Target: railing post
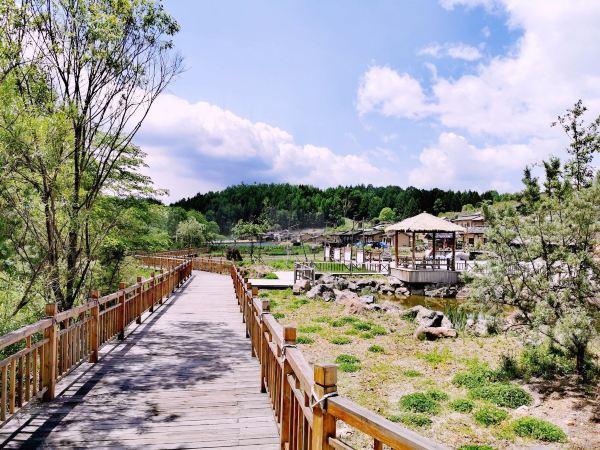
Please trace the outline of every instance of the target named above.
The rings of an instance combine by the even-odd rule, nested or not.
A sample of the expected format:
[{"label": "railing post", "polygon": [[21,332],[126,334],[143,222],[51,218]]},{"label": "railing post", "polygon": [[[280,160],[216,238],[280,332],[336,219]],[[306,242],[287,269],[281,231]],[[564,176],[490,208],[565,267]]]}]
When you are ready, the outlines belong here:
[{"label": "railing post", "polygon": [[328,439],[336,436],[336,418],[326,413],[326,399],[323,398],[329,394],[337,392],[337,366],[334,364],[315,364],[314,371],[313,403],[318,402],[313,407],[313,422],[312,445],[312,450],[329,450],[332,448],[329,444]]},{"label": "railing post", "polygon": [[155,283],[155,272],[152,272],[151,275],[149,291],[149,297],[150,307],[149,309],[150,313],[154,313],[155,292],[155,287],[154,289]]},{"label": "railing post", "polygon": [[119,299],[118,299],[120,307],[119,310],[119,315],[118,317],[120,330],[118,336],[118,340],[124,340],[125,336],[126,320],[126,296],[124,291],[125,287],[125,282],[120,282],[118,287],[120,292],[119,293]]},{"label": "railing post", "polygon": [[165,290],[164,291],[165,281],[164,271],[161,266],[160,271],[160,277],[161,279],[160,284],[159,303],[160,304],[162,304]]},{"label": "railing post", "polygon": [[91,293],[92,300],[94,303],[91,309],[91,313],[92,319],[90,325],[90,352],[89,363],[98,363],[99,333],[99,304],[97,299],[99,298],[99,291],[96,290]]},{"label": "railing post", "polygon": [[42,385],[46,390],[43,396],[43,401],[49,401],[54,399],[56,387],[57,353],[57,345],[58,335],[56,318],[57,310],[57,303],[46,304],[45,311],[46,315],[52,319],[52,324],[44,330],[44,338],[49,340],[43,355],[44,357],[42,379]]},{"label": "railing post", "polygon": [[[265,338],[265,334],[267,330],[267,327],[261,317],[260,329],[259,344],[260,353],[259,358],[261,369],[260,390],[261,394],[266,392],[266,386],[265,381],[266,373],[267,355],[269,350],[268,345]],[[268,299],[262,299],[261,304],[261,310],[263,314],[269,312],[270,304]]]},{"label": "railing post", "polygon": [[136,324],[141,324],[141,317],[143,309],[143,290],[142,277],[138,275],[137,279],[138,287],[136,288],[137,294],[135,305]]},{"label": "railing post", "polygon": [[[282,387],[281,404],[281,420],[280,437],[281,449],[285,450],[287,442],[289,442],[290,434],[291,403],[292,391],[288,379],[288,375],[292,373],[293,371],[286,357],[283,362],[281,386]],[[297,331],[295,326],[287,325],[283,327],[283,333],[284,345],[295,345],[296,343]]]}]

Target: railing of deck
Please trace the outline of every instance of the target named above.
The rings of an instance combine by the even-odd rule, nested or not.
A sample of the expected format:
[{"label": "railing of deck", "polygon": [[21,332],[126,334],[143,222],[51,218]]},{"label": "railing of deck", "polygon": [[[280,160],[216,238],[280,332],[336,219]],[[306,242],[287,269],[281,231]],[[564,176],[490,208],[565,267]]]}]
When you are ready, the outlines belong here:
[{"label": "railing of deck", "polygon": [[162,264],[154,266],[166,267],[160,273],[147,279],[138,278],[137,283],[128,287],[121,283],[117,292],[100,297],[98,291],[94,291],[90,300],[83,305],[59,312],[55,303],[46,305],[46,318],[0,337],[0,353],[11,354],[0,361],[0,426],[34,398],[41,397],[47,402],[55,397],[56,383],[85,360],[94,363],[98,361],[98,350],[113,338],[124,339],[126,327],[133,322],[141,323],[141,315],[147,311],[151,312],[192,274],[192,262],[171,258],[162,258]]},{"label": "railing of deck", "polygon": [[312,368],[296,345],[296,327],[282,326],[269,311],[269,300],[257,297],[257,289],[252,287],[235,266],[231,266],[231,272],[236,296],[246,327],[246,334],[251,342],[251,354],[258,359],[261,369],[261,392],[268,392],[280,432],[282,448],[314,450],[327,449],[341,449],[346,450],[354,448],[336,435],[336,422],[341,421],[369,436],[373,443],[373,449],[380,450],[385,445],[395,449],[441,449],[439,445],[373,412],[338,394],[336,364],[315,364]]}]

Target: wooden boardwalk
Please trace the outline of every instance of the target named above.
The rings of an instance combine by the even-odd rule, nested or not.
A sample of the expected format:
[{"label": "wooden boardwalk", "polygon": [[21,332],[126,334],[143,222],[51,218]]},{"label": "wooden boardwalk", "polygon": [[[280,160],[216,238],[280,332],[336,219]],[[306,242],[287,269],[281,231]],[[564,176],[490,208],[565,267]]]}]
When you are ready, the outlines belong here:
[{"label": "wooden boardwalk", "polygon": [[0,431],[0,448],[158,448],[162,449],[193,448],[280,449],[278,431],[267,394],[261,394],[259,388],[260,370],[257,361],[250,356],[250,343],[245,337],[245,329],[229,276],[196,271],[185,286],[154,313],[146,316],[142,324],[129,328],[127,339],[103,346],[98,364],[83,364],[59,383],[57,399],[49,403],[31,405],[15,415]]}]

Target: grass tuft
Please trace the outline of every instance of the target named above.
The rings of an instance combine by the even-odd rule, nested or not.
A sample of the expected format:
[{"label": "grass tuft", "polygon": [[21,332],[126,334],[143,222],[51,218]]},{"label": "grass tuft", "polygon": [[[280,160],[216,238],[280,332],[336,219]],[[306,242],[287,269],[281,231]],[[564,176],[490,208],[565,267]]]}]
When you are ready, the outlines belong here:
[{"label": "grass tuft", "polygon": [[469,394],[472,398],[477,399],[487,400],[498,406],[512,408],[517,408],[524,405],[530,405],[532,401],[532,396],[520,387],[511,383],[489,383],[489,384],[470,390]]},{"label": "grass tuft", "polygon": [[379,345],[371,345],[368,349],[369,352],[376,353],[383,353],[385,352],[384,347],[383,347]]},{"label": "grass tuft", "polygon": [[483,407],[479,409],[474,412],[474,417],[477,422],[485,426],[497,425],[508,418],[509,416],[507,412],[501,409],[491,406],[487,407]]},{"label": "grass tuft", "polygon": [[331,339],[330,342],[336,345],[344,345],[349,344],[353,341],[351,339],[346,336],[336,336]]},{"label": "grass tuft", "polygon": [[273,317],[276,319],[281,319],[285,317],[285,314],[284,313],[276,312],[277,313],[273,313]]},{"label": "grass tuft", "polygon": [[415,370],[409,369],[402,372],[403,375],[412,378],[414,378],[423,376],[424,375],[420,372]]},{"label": "grass tuft", "polygon": [[428,363],[436,365],[437,364],[444,363],[452,359],[452,355],[448,348],[444,347],[441,351],[437,348],[435,348],[431,351],[426,353],[421,352],[417,353],[417,358],[418,357],[428,362]]},{"label": "grass tuft", "polygon": [[317,325],[307,325],[309,326],[300,327],[298,328],[298,332],[305,333],[316,333],[322,331],[322,327]]},{"label": "grass tuft", "polygon": [[296,342],[299,344],[310,344],[314,343],[314,339],[312,337],[303,335],[301,335],[297,337]]},{"label": "grass tuft", "polygon": [[466,399],[459,399],[452,401],[449,405],[451,409],[457,412],[466,413],[471,413],[474,408],[474,404],[475,403],[470,400]]},{"label": "grass tuft", "polygon": [[441,409],[439,403],[428,395],[427,393],[419,392],[402,396],[400,400],[400,408],[406,411],[417,413],[438,414]]},{"label": "grass tuft", "polygon": [[532,417],[523,417],[513,421],[511,424],[512,429],[518,436],[548,442],[565,442],[567,437],[563,430],[557,426],[549,422]]},{"label": "grass tuft", "polygon": [[411,413],[413,414],[393,415],[388,417],[388,420],[395,422],[399,422],[410,427],[416,427],[420,428],[432,425],[432,420],[427,416],[423,414],[415,413]]}]

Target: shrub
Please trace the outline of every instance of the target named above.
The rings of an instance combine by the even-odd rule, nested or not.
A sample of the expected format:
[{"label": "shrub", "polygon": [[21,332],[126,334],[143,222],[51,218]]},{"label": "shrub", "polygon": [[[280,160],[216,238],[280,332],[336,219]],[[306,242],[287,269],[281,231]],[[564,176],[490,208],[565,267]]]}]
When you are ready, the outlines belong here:
[{"label": "shrub", "polygon": [[242,257],[238,248],[234,247],[228,247],[226,250],[226,258],[227,260],[236,261],[242,261]]},{"label": "shrub", "polygon": [[415,370],[413,370],[409,369],[402,372],[402,374],[408,377],[415,378],[413,377],[418,377],[422,376],[422,373]]},{"label": "shrub", "polygon": [[349,373],[356,372],[360,370],[361,366],[360,364],[343,362],[338,365],[339,370],[343,372],[347,372]]},{"label": "shrub", "polygon": [[285,314],[278,312],[274,313],[273,312],[273,317],[276,319],[281,319],[285,317]]},{"label": "shrub", "polygon": [[376,353],[384,353],[384,351],[385,351],[383,347],[379,345],[371,345],[368,349],[369,352]]},{"label": "shrub", "polygon": [[353,341],[351,339],[345,336],[337,336],[333,338],[332,338],[330,342],[336,345],[344,345],[349,344]]},{"label": "shrub", "polygon": [[335,362],[338,363],[358,363],[361,361],[356,356],[345,354],[341,354],[336,357]]},{"label": "shrub", "polygon": [[302,336],[298,336],[296,342],[299,344],[311,344],[315,341],[314,340],[312,337],[308,336],[300,335]]},{"label": "shrub", "polygon": [[480,399],[487,400],[499,406],[513,408],[517,408],[521,406],[531,404],[532,400],[531,395],[517,385],[509,383],[488,383],[490,384],[475,388],[470,391],[470,396],[476,399]]},{"label": "shrub", "polygon": [[451,305],[446,309],[445,313],[448,318],[452,323],[455,329],[460,331],[464,330],[467,321],[469,317],[469,313],[468,312],[463,305]]},{"label": "shrub", "polygon": [[448,394],[442,391],[433,389],[427,391],[426,394],[436,401],[445,401],[449,398]]},{"label": "shrub", "polygon": [[539,419],[531,417],[523,417],[513,421],[511,425],[515,433],[519,436],[547,442],[564,442],[567,438],[566,434],[557,426],[549,422]]},{"label": "shrub", "polygon": [[343,332],[346,335],[351,336],[355,336],[359,334],[360,333],[356,330],[354,329],[350,329]]},{"label": "shrub", "polygon": [[341,321],[345,324],[349,324],[357,322],[360,322],[360,319],[357,318],[352,316],[345,316],[338,319]]},{"label": "shrub", "polygon": [[299,332],[306,333],[314,333],[318,332],[322,330],[322,327],[315,325],[308,325],[310,326],[299,327],[298,330]]},{"label": "shrub", "polygon": [[468,371],[458,373],[454,376],[452,381],[454,385],[465,387],[469,389],[477,388],[496,380],[496,373],[486,365],[481,364],[477,364]]},{"label": "shrub", "polygon": [[465,399],[459,399],[452,401],[449,405],[452,410],[463,413],[470,413],[474,408],[474,404],[471,400]]},{"label": "shrub", "polygon": [[339,319],[338,319],[331,321],[331,326],[337,328],[342,327],[347,324],[343,321]]},{"label": "shrub", "polygon": [[373,333],[371,332],[365,332],[360,334],[361,338],[366,339],[373,339],[374,337]]},{"label": "shrub", "polygon": [[404,424],[408,426],[417,427],[424,427],[432,425],[432,420],[427,416],[423,414],[413,413],[414,414],[393,415],[388,417],[388,420],[395,422],[399,422]]},{"label": "shrub", "polygon": [[360,331],[367,331],[371,329],[372,327],[372,325],[366,322],[361,322],[360,321],[352,323],[353,328]]},{"label": "shrub", "polygon": [[387,330],[382,326],[378,325],[373,325],[371,328],[371,333],[376,336],[382,336],[387,334]]},{"label": "shrub", "polygon": [[574,361],[566,356],[562,351],[554,346],[546,344],[537,346],[529,346],[521,353],[519,363],[522,374],[525,378],[534,377],[541,377],[545,379],[549,379],[574,373],[575,369]]},{"label": "shrub", "polygon": [[496,372],[496,378],[501,379],[509,380],[519,378],[521,375],[521,371],[518,364],[517,360],[512,355],[508,354],[502,354],[501,357],[501,361],[499,366]]},{"label": "shrub", "polygon": [[501,409],[491,406],[487,407],[483,407],[474,412],[474,416],[475,420],[479,423],[485,426],[497,425],[508,418],[508,413]]},{"label": "shrub", "polygon": [[275,273],[271,272],[267,273],[262,277],[265,279],[278,279],[278,277]]},{"label": "shrub", "polygon": [[411,412],[420,413],[436,414],[440,412],[440,404],[426,393],[418,392],[412,394],[404,395],[400,400],[400,406],[403,410]]}]

